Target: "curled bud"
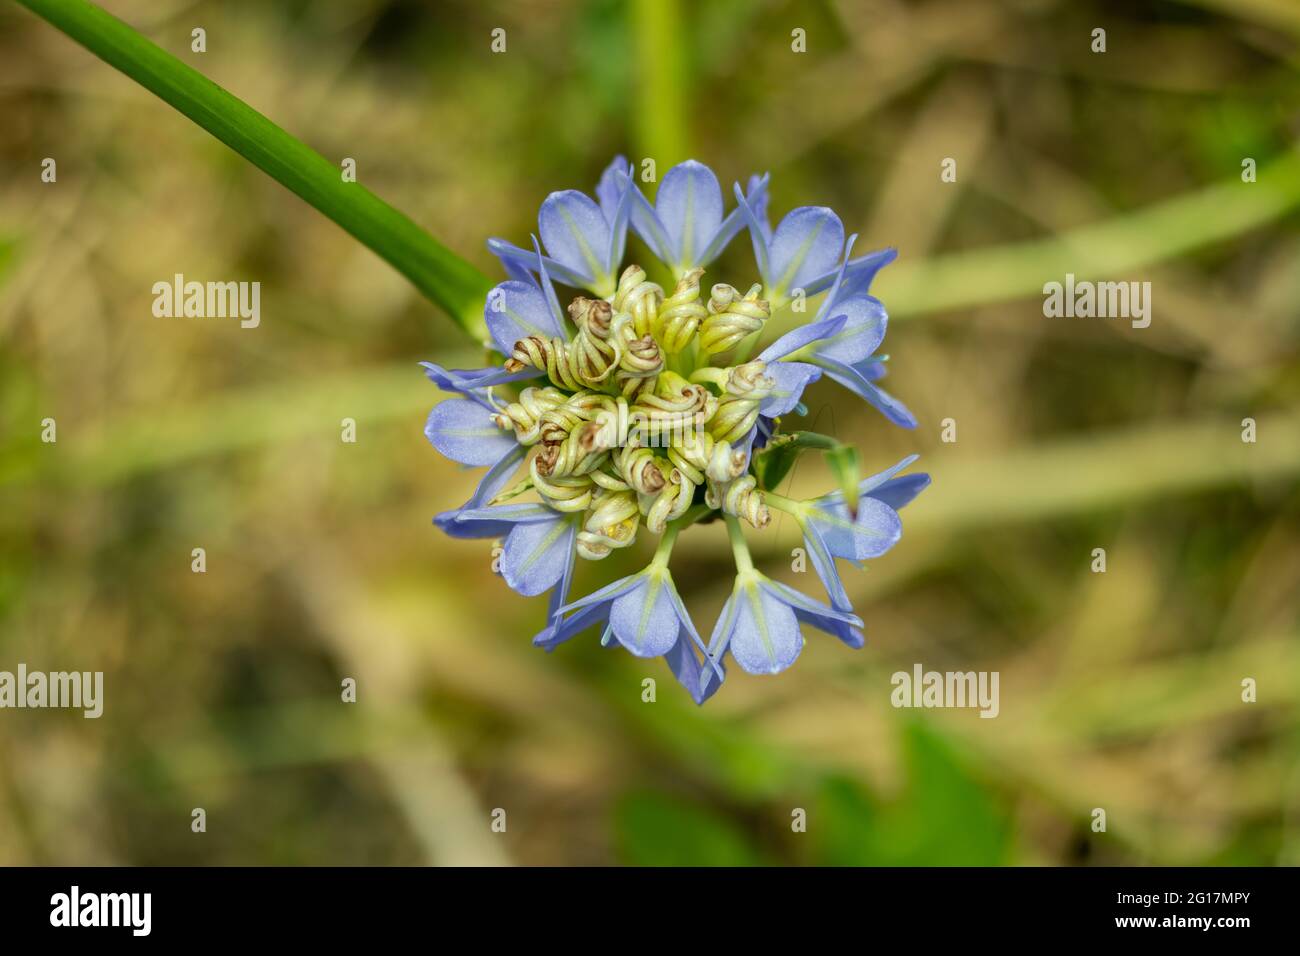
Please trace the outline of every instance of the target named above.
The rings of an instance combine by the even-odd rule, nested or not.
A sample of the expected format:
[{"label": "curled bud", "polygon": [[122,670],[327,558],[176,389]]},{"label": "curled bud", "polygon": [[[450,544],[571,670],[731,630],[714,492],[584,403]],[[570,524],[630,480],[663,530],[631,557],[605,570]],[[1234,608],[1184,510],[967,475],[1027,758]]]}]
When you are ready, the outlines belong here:
[{"label": "curled bud", "polygon": [[767,364],[759,359],[730,369],[725,392],[730,396],[753,400],[760,400],[769,396],[776,385],[775,379],[765,374]]},{"label": "curled bud", "polygon": [[610,333],[613,308],[609,302],[603,299],[589,299],[578,295],[569,305],[568,312],[578,329],[600,340],[608,339]]},{"label": "curled bud", "polygon": [[698,301],[700,294],[699,281],[704,273],[703,269],[697,268],[689,271],[679,280],[671,296],[664,301],[660,309],[655,330],[666,351],[671,354],[682,351],[694,336],[701,322],[708,314],[706,307]]},{"label": "curled bud", "polygon": [[554,388],[527,387],[522,391],[517,401],[509,404],[500,412],[493,416],[494,423],[502,429],[514,427],[517,442],[524,445],[531,445],[544,438],[542,433],[545,413],[565,403],[567,398],[565,394]]},{"label": "curled bud", "polygon": [[577,536],[577,549],[579,554],[590,560],[598,560],[608,555],[612,549],[629,547],[635,540],[639,521],[639,511],[635,493],[630,491],[616,493],[602,492],[593,500],[591,509],[585,517]]},{"label": "curled bud", "polygon": [[649,335],[655,330],[659,309],[664,297],[663,289],[658,284],[647,281],[645,270],[636,265],[629,265],[620,277],[613,300],[613,306],[616,312],[625,313],[631,316],[636,336]]},{"label": "curled bud", "polygon": [[759,416],[760,402],[756,400],[736,398],[727,398],[718,403],[717,410],[708,423],[709,430],[716,441],[735,443],[741,441],[755,425]]},{"label": "curled bud", "polygon": [[579,475],[556,477],[541,474],[538,470],[535,458],[529,467],[534,489],[541,495],[548,506],[558,511],[569,513],[585,511],[591,502],[596,487],[589,475]]},{"label": "curled bud", "polygon": [[576,392],[585,386],[574,373],[570,365],[569,344],[559,337],[549,338],[530,336],[515,343],[511,358],[504,364],[507,372],[516,372],[528,367],[535,367],[545,372],[553,384]]},{"label": "curled bud", "polygon": [[694,496],[695,485],[688,480],[678,468],[671,468],[668,482],[646,512],[646,527],[652,534],[662,534],[668,522],[680,517],[689,508]]},{"label": "curled bud", "polygon": [[716,482],[724,483],[735,479],[744,473],[748,463],[748,457],[744,451],[734,448],[726,441],[720,441],[715,444],[706,471],[708,477]]},{"label": "curled bud", "polygon": [[771,515],[762,492],[756,488],[756,479],[750,474],[731,482],[724,484],[709,481],[706,490],[706,503],[709,507],[722,509],[725,513],[740,517],[749,522],[755,528],[761,530],[770,523]]},{"label": "curled bud", "polygon": [[652,495],[658,493],[664,487],[665,479],[654,453],[648,448],[626,445],[615,454],[615,463],[622,478],[639,493]]},{"label": "curled bud", "polygon": [[770,308],[767,302],[758,298],[762,286],[755,284],[742,299],[738,291],[729,285],[719,284],[713,287],[708,308],[709,314],[700,327],[700,348],[706,355],[720,353],[733,347],[746,337],[761,330],[770,315]]}]

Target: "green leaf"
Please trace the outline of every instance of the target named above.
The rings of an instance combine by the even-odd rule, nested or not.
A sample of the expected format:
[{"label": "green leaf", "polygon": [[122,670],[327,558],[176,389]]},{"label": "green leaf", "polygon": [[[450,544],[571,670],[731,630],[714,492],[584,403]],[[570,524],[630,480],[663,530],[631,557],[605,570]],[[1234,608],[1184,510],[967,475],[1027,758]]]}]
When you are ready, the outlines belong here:
[{"label": "green leaf", "polygon": [[825,451],[824,457],[844,496],[846,507],[851,518],[856,518],[858,498],[857,489],[860,473],[857,448],[839,443],[835,448]]},{"label": "green leaf", "polygon": [[944,737],[922,720],[907,720],[901,728],[903,754],[908,780],[905,791],[894,801],[882,803],[853,778],[836,774],[824,780],[811,818],[820,824],[808,829],[814,840],[814,862],[824,865],[929,866],[990,866],[1010,863],[1012,847],[1008,815],[997,796],[971,772]]},{"label": "green leaf", "polygon": [[728,819],[712,811],[668,795],[649,791],[639,791],[623,796],[615,810],[615,831],[622,858],[627,864],[643,866],[756,866],[765,862],[759,851],[750,844],[744,832]]},{"label": "green leaf", "polygon": [[810,449],[832,450],[841,446],[840,442],[832,437],[813,432],[802,431],[775,435],[765,447],[754,455],[754,468],[760,487],[765,490],[773,490],[788,473],[803,452]]},{"label": "green leaf", "polygon": [[84,0],[18,0],[23,5],[166,102],[348,231],[402,273],[429,299],[444,309],[465,331],[479,340],[486,338],[481,308],[491,283],[481,272],[443,246],[414,222],[356,182],[343,182],[340,168],[244,103],[104,10]]}]

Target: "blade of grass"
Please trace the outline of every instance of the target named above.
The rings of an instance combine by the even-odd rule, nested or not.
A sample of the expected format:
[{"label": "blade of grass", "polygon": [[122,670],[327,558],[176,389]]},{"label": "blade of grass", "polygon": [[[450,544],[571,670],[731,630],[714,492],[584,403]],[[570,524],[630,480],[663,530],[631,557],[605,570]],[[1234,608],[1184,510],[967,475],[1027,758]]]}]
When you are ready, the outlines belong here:
[{"label": "blade of grass", "polygon": [[[55,461],[39,451],[55,446],[32,444],[16,445],[0,454],[0,487],[45,482],[83,487],[109,485],[142,473],[309,435],[336,434],[343,416],[368,424],[422,414],[446,396],[427,382],[415,362],[404,362],[335,378],[326,377],[240,390],[193,405],[151,409],[150,414],[132,414],[90,429],[70,441],[68,456]],[[454,367],[473,363],[456,360],[464,356],[452,351],[449,362]]]},{"label": "blade of grass", "polygon": [[1197,248],[1233,237],[1274,220],[1300,206],[1300,153],[1291,152],[1260,169],[1257,182],[1248,184],[1235,178],[1169,199],[1136,211],[1049,238],[949,254],[914,262],[901,261],[879,275],[880,295],[889,306],[891,318],[974,307],[1040,293],[1045,282],[1062,280],[1068,271],[1084,278],[1119,279],[1137,269],[1175,258]]},{"label": "blade of grass", "polygon": [[486,336],[481,311],[490,281],[471,264],[458,257],[403,214],[356,182],[343,182],[340,168],[241,101],[107,12],[85,0],[17,0],[23,5],[115,68],[143,86],[344,228],[409,279],[423,294],[447,312],[460,327],[480,341]]}]

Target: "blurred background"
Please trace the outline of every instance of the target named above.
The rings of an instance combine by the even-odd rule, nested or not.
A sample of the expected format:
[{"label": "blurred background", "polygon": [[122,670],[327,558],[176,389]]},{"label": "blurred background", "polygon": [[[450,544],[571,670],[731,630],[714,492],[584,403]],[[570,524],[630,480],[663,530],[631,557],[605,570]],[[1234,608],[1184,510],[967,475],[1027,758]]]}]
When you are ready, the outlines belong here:
[{"label": "blurred background", "polygon": [[[540,0],[488,3],[109,0],[103,5],[335,161],[355,157],[359,179],[495,279],[488,236],[526,243],[548,191],[591,187],[612,156],[708,162],[725,184],[770,170],[775,217],[800,204],[832,205],[865,250],[895,244],[901,253],[872,289],[891,309],[889,387],[921,418],[916,432],[898,430],[826,381],[806,395],[814,426],[857,444],[869,472],[916,451],[935,485],[905,511],[902,543],[846,581],[869,638],[857,653],[816,632],[793,669],[776,679],[731,672],[722,693],[697,710],[660,662],[602,649],[594,632],[547,655],[529,646],[545,604],[513,595],[489,570],[489,543],[445,539],[429,518],[467,498],[476,478],[436,455],[421,432],[437,393],[415,364],[478,365],[483,354],[383,261],[197,127],[20,7],[0,5],[0,667],[105,671],[105,713],[97,722],[70,711],[0,711],[0,864],[1300,864],[1300,162],[1300,6],[1290,0],[805,2]],[[180,272],[190,279],[260,280],[262,324],[152,317],[152,284]],[[1043,318],[1041,286],[1066,275],[1153,283],[1153,322]],[[891,673],[924,668],[1000,672],[1001,714],[891,708]],[[678,545],[673,572],[706,635],[731,585],[724,531],[695,527]],[[820,597],[820,584],[789,569],[798,534],[788,521],[750,539],[768,571]],[[581,567],[578,594],[628,572],[645,553]],[[795,496],[829,488],[825,468],[810,456],[790,479]],[[752,280],[743,236],[718,265],[734,285]],[[58,183],[40,182],[42,158],[57,158]],[[341,418],[357,420],[357,443],[340,442]],[[939,182],[943,158],[957,159],[957,183]],[[189,51],[194,27],[207,30],[207,53]],[[39,441],[44,418],[57,420],[57,444]],[[206,548],[207,573],[191,573],[193,548]],[[1241,442],[1244,417],[1257,419],[1258,442]],[[346,677],[357,680],[357,704],[339,701]],[[190,832],[194,807],[206,809],[207,833]],[[1093,548],[1107,550],[1107,573],[1092,574]],[[640,699],[645,676],[659,681],[656,703]],[[507,52],[489,51],[495,27],[506,29]],[[1095,27],[1108,31],[1105,54],[1090,51]],[[1258,681],[1258,702],[1242,703],[1245,677]],[[1245,157],[1258,163],[1258,182],[1241,182]],[[489,829],[493,809],[506,810],[506,833]]]}]

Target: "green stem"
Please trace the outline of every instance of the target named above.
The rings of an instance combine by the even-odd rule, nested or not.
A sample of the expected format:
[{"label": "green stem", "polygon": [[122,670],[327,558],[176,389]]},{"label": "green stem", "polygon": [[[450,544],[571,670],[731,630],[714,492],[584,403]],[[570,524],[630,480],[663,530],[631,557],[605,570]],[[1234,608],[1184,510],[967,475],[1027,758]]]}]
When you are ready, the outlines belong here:
[{"label": "green stem", "polygon": [[739,577],[754,573],[754,566],[738,519],[731,515],[724,515],[736,567]]},{"label": "green stem", "polygon": [[802,503],[778,494],[770,490],[763,491],[764,499],[769,505],[797,518],[801,516]]},{"label": "green stem", "polygon": [[357,183],[343,181],[340,168],[238,99],[107,12],[85,0],[19,0],[17,1],[169,104],[345,229],[408,278],[425,296],[445,310],[467,332],[482,341],[485,332],[481,309],[491,282],[474,266],[455,255],[410,219]]},{"label": "green stem", "polygon": [[681,28],[681,13],[678,0],[634,0],[630,9],[630,20],[637,63],[635,133],[642,156],[654,158],[658,169],[664,169],[686,158],[686,139],[681,118],[686,117],[685,67],[682,54],[690,36]]},{"label": "green stem", "polygon": [[673,522],[667,525],[660,539],[651,563],[652,567],[666,568],[678,534],[683,526],[678,522]]}]

